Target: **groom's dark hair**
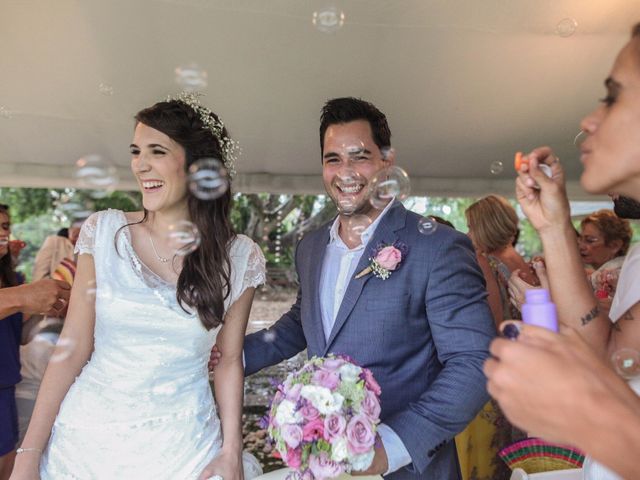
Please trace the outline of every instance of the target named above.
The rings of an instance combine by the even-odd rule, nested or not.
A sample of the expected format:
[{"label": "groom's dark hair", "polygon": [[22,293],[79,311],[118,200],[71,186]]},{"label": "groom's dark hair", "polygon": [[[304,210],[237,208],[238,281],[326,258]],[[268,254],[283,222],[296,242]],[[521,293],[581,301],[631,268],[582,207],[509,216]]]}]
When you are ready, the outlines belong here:
[{"label": "groom's dark hair", "polygon": [[390,147],[390,142],[391,134],[386,117],[381,111],[372,104],[364,100],[352,97],[343,97],[329,100],[324,106],[321,113],[320,126],[320,135],[321,157],[323,153],[325,131],[330,125],[346,123],[358,120],[367,120],[371,127],[373,139],[377,146],[381,149]]}]

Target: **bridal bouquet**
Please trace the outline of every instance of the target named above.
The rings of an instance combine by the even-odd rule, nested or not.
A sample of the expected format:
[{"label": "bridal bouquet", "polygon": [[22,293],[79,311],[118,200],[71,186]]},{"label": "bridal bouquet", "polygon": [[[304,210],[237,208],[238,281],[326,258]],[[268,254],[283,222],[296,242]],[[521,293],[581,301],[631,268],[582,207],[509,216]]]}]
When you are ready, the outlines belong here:
[{"label": "bridal bouquet", "polygon": [[330,355],[325,358],[313,357],[299,370],[288,375],[273,398],[268,417],[268,433],[278,453],[286,464],[295,471],[292,477],[299,480],[323,480],[356,470],[364,470],[370,466],[374,456],[374,445],[380,412],[380,387],[369,370],[356,365],[346,357]]}]

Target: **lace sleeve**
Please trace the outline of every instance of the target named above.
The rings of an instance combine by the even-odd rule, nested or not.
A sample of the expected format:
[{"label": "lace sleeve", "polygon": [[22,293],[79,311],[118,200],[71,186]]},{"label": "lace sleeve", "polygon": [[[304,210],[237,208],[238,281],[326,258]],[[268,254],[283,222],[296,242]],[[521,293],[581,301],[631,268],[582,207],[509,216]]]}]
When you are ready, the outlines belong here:
[{"label": "lace sleeve", "polygon": [[98,212],[91,215],[83,224],[77,241],[75,246],[74,253],[79,254],[88,254],[93,255],[94,251],[96,230],[99,217],[99,212]]},{"label": "lace sleeve", "polygon": [[266,282],[266,261],[262,251],[258,245],[254,242],[252,243],[247,261],[247,265],[243,280],[241,292],[243,292],[248,288],[254,288]]}]

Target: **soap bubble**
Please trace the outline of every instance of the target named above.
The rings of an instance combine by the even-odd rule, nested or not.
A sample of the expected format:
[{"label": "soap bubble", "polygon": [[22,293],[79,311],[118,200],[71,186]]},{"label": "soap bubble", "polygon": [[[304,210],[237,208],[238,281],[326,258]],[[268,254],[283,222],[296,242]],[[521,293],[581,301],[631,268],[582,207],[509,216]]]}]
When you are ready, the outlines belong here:
[{"label": "soap bubble", "polygon": [[396,199],[402,201],[408,197],[410,190],[410,184],[409,177],[405,170],[397,166],[391,166],[380,170],[372,179],[369,186],[370,198],[370,202],[373,207],[381,210],[385,208],[389,201]]},{"label": "soap bubble", "polygon": [[623,348],[613,353],[611,359],[613,365],[617,373],[622,377],[629,380],[640,376],[640,352],[637,350],[629,348]]},{"label": "soap bubble", "polygon": [[555,31],[557,35],[564,38],[572,36],[576,32],[578,25],[577,21],[573,18],[568,17],[561,20],[557,23]]},{"label": "soap bubble", "polygon": [[169,225],[167,234],[168,236],[168,244],[173,254],[183,256],[190,254],[199,247],[201,240],[200,233],[196,225],[189,221],[185,220],[181,220],[173,224]]},{"label": "soap bubble", "polygon": [[581,147],[581,145],[588,136],[586,131],[582,130],[581,129],[575,137],[574,138],[573,143],[579,150]]},{"label": "soap bubble", "polygon": [[438,227],[438,223],[436,219],[430,216],[422,217],[418,222],[418,230],[421,234],[426,235],[431,235],[436,231]]},{"label": "soap bubble", "polygon": [[112,96],[114,92],[114,87],[106,83],[100,83],[98,87],[100,93],[106,96]]},{"label": "soap bubble", "polygon": [[193,195],[202,200],[212,200],[218,198],[226,192],[229,186],[229,183],[226,170],[221,162],[214,158],[204,158],[198,160],[188,167],[188,185],[190,190]]},{"label": "soap bubble", "polygon": [[55,345],[55,349],[49,361],[54,363],[63,361],[69,358],[75,348],[75,342],[70,338],[61,338],[58,333],[51,331],[44,331],[36,334],[32,340],[36,344],[41,344],[43,348],[40,349],[43,350],[48,349]]},{"label": "soap bubble", "polygon": [[87,284],[86,292],[87,298],[90,302],[95,302],[96,298],[106,301],[111,301],[113,298],[113,292],[112,288],[108,282],[101,283],[99,290],[95,280],[90,280]]},{"label": "soap bubble", "polygon": [[366,215],[353,215],[348,218],[345,224],[345,237],[348,243],[355,243],[359,244],[362,243],[361,237],[363,232],[372,224],[372,220]]},{"label": "soap bubble", "polygon": [[105,192],[105,190],[113,190],[118,182],[118,177],[116,167],[99,155],[95,154],[90,154],[81,158],[76,161],[74,175],[78,188],[82,188],[101,191],[94,195],[98,195]]},{"label": "soap bubble", "polygon": [[490,166],[490,170],[491,174],[496,175],[498,175],[503,172],[504,166],[502,161],[493,161]]},{"label": "soap bubble", "polygon": [[208,73],[198,65],[194,63],[191,63],[186,65],[175,67],[175,80],[182,89],[188,91],[194,91],[201,90],[207,87],[208,81]]},{"label": "soap bubble", "polygon": [[333,6],[330,6],[314,12],[312,16],[312,23],[315,27],[315,28],[324,33],[331,34],[337,32],[344,24],[345,20],[345,16],[344,12]]},{"label": "soap bubble", "polygon": [[331,185],[331,195],[335,202],[337,208],[340,213],[346,215],[351,215],[360,207],[365,199],[362,198],[362,194],[367,192],[365,191],[366,179],[360,173],[350,168],[344,168],[337,173],[332,180]]},{"label": "soap bubble", "polygon": [[12,113],[9,109],[4,106],[0,105],[0,118],[9,119],[13,118],[12,117]]}]

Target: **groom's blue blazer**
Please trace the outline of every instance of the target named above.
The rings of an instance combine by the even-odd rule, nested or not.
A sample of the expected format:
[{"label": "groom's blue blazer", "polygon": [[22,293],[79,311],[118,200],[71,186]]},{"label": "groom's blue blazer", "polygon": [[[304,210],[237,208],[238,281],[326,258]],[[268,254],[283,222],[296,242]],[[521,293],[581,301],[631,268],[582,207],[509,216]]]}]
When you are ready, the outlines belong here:
[{"label": "groom's blue blazer", "polygon": [[361,365],[370,369],[381,386],[381,420],[392,428],[402,440],[412,459],[411,464],[389,475],[389,479],[422,479],[445,480],[461,478],[455,448],[454,436],[465,428],[488,399],[482,365],[488,354],[489,343],[496,334],[493,319],[486,300],[485,283],[470,241],[465,235],[441,224],[432,235],[422,235],[418,229],[419,216],[396,203],[381,220],[356,269],[358,273],[368,266],[372,247],[381,243],[389,245],[399,240],[408,246],[408,253],[388,279],[382,280],[370,274],[362,278],[350,280],[329,339],[325,342],[319,302],[319,293],[322,264],[329,238],[329,224],[307,235],[300,241],[296,253],[296,267],[300,284],[296,303],[271,328],[246,336],[244,349],[247,375],[291,357],[307,348],[309,357],[332,353],[348,355]]}]

